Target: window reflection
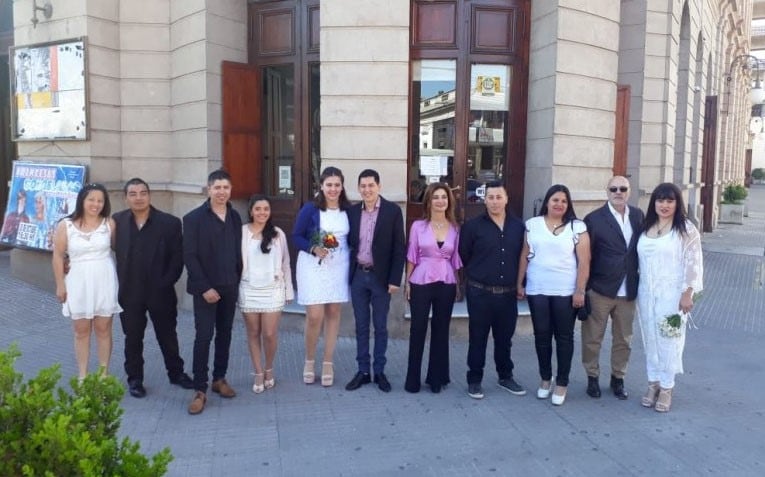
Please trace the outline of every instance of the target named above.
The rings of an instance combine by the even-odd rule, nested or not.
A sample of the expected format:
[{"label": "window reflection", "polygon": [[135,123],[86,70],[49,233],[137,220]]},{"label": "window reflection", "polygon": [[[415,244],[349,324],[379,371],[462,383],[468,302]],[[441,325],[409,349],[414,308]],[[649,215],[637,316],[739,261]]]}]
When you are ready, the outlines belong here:
[{"label": "window reflection", "polygon": [[483,203],[483,190],[480,186],[489,181],[503,179],[505,171],[503,169],[507,146],[507,128],[509,113],[509,95],[511,80],[511,68],[506,65],[473,64],[471,68],[470,111],[468,129],[467,187],[467,202]]},{"label": "window reflection", "polygon": [[453,185],[453,171],[455,128],[456,82],[456,60],[423,60],[413,62],[413,116],[415,124],[419,122],[419,128],[412,128],[417,135],[412,141],[413,150],[411,155],[410,172],[409,200],[413,202],[421,202],[423,193],[428,184],[432,182],[446,182]]},{"label": "window reflection", "polygon": [[263,178],[264,192],[269,195],[276,196],[293,196],[295,184],[294,178],[295,150],[294,84],[294,69],[292,64],[263,67],[263,151],[264,165]]}]

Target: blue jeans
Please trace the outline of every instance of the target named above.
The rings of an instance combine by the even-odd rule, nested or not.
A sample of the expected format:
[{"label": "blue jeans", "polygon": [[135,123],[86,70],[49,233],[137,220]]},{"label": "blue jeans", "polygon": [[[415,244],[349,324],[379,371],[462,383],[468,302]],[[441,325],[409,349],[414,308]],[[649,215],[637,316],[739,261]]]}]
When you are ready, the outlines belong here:
[{"label": "blue jeans", "polygon": [[478,383],[482,381],[486,355],[486,349],[490,330],[494,340],[494,360],[499,379],[507,379],[512,378],[513,364],[511,357],[511,340],[516,328],[517,316],[517,300],[515,291],[501,294],[496,294],[472,286],[468,283],[466,290],[467,308],[469,316],[469,343],[467,359],[468,370],[467,375],[467,383]]},{"label": "blue jeans", "polygon": [[370,373],[370,355],[369,348],[370,326],[370,320],[374,327],[374,374],[383,373],[386,362],[386,355],[388,337],[387,320],[391,298],[388,292],[387,284],[383,285],[376,278],[373,272],[356,269],[351,285],[351,298],[355,319],[358,371],[364,373]]}]

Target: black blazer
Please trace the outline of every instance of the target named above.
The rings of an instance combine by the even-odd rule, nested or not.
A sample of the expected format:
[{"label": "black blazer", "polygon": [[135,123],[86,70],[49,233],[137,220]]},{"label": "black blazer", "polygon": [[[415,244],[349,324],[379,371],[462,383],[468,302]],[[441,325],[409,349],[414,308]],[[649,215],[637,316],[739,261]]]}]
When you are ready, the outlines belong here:
[{"label": "black blazer", "polygon": [[[227,214],[231,221],[230,238],[227,231],[221,234],[220,221],[211,210],[209,199],[200,206],[186,214],[183,218],[184,241],[183,248],[184,261],[187,271],[187,292],[192,295],[200,295],[212,288],[238,283],[241,276],[243,265],[241,249],[242,229],[241,217],[228,202],[227,207]],[[235,283],[222,283],[224,271],[218,262],[220,257],[235,258]]]},{"label": "black blazer", "polygon": [[633,232],[631,242],[627,245],[618,223],[612,214],[607,204],[587,215],[584,220],[586,224],[591,246],[590,276],[588,282],[588,287],[598,293],[608,297],[615,298],[626,275],[627,300],[632,300],[636,299],[639,277],[638,269],[637,244],[638,240],[643,231],[644,214],[639,208],[629,206],[630,213],[629,218]]},{"label": "black blazer", "polygon": [[[183,269],[182,232],[181,221],[177,217],[159,210],[151,206],[149,218],[150,225],[141,232],[148,235],[147,242],[154,244],[153,253],[142,255],[144,261],[143,265],[148,272],[147,282],[145,284],[146,297],[150,298],[154,296],[161,298],[175,297],[175,291],[174,286],[180,277]],[[113,215],[116,226],[115,249],[117,274],[120,285],[119,290],[120,301],[131,291],[123,288],[123,284],[127,283],[127,277],[131,235],[130,230],[133,214],[128,208]]]},{"label": "black blazer", "polygon": [[[395,204],[380,197],[380,207],[373,234],[372,247],[372,255],[374,263],[374,275],[382,285],[389,285],[400,286],[406,258],[406,244],[404,234],[403,216],[400,208]],[[357,257],[360,238],[360,227],[363,202],[352,205],[347,211],[350,228],[348,239],[348,243],[350,250],[350,266],[349,279],[351,283],[357,267]]]}]

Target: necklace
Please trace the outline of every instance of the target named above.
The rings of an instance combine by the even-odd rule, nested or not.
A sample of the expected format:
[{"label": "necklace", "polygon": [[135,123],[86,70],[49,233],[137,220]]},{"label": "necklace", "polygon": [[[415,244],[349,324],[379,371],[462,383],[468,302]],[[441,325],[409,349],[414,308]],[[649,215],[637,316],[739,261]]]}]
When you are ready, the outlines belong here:
[{"label": "necklace", "polygon": [[545,223],[549,230],[555,235],[556,235],[556,231],[561,228],[564,224],[563,223],[551,224],[545,217]]},{"label": "necklace", "polygon": [[431,222],[432,226],[438,230],[442,229],[442,228],[446,227],[446,223],[440,223],[432,221]]},{"label": "necklace", "polygon": [[657,225],[657,229],[656,234],[657,232],[657,237],[662,235],[667,226],[671,224],[672,222],[670,221],[668,222],[666,222],[663,226],[659,226],[658,222]]}]

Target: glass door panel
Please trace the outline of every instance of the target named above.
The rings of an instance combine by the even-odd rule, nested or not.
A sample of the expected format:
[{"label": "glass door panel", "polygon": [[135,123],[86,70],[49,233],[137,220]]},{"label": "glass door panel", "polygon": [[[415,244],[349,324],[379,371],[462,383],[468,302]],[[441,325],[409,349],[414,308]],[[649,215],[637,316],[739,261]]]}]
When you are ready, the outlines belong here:
[{"label": "glass door panel", "polygon": [[267,66],[263,68],[263,96],[262,109],[263,127],[264,193],[270,196],[289,198],[295,195],[295,112],[294,89],[294,67],[290,64]]},{"label": "glass door panel", "polygon": [[471,68],[470,93],[470,111],[467,128],[468,146],[468,154],[466,166],[466,199],[468,203],[479,204],[484,202],[485,190],[482,185],[490,181],[503,180],[509,133],[508,129],[510,107],[511,67],[507,65],[473,64]]},{"label": "glass door panel", "polygon": [[411,141],[412,152],[409,167],[409,202],[421,203],[424,191],[428,184],[434,182],[445,182],[452,185],[454,176],[455,135],[456,131],[455,114],[457,101],[456,92],[456,60],[422,60],[413,62],[412,84],[413,97],[411,102],[413,109],[412,113],[415,137]]}]

